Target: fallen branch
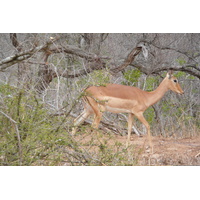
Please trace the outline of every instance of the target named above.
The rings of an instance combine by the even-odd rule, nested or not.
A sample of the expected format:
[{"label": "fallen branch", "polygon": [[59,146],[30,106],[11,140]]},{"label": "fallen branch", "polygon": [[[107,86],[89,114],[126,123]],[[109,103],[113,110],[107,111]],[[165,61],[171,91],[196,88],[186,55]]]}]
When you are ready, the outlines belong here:
[{"label": "fallen branch", "polygon": [[[123,131],[126,129],[123,129],[118,126],[113,125],[105,122],[103,121],[101,121],[99,125],[99,129],[104,130],[102,131],[106,132],[110,131],[115,134],[120,134],[121,136],[122,132]],[[90,126],[92,125],[92,121],[87,119],[86,119],[83,124],[90,125]],[[76,118],[79,116],[73,113],[70,113],[70,116],[74,117],[72,118]]]}]

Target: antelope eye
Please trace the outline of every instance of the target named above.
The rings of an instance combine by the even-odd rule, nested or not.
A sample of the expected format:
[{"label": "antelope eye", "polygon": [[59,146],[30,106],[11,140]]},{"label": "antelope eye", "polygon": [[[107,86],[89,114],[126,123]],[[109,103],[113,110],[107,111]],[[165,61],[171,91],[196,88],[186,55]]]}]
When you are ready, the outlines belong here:
[{"label": "antelope eye", "polygon": [[174,82],[177,83],[178,82],[175,78]]}]

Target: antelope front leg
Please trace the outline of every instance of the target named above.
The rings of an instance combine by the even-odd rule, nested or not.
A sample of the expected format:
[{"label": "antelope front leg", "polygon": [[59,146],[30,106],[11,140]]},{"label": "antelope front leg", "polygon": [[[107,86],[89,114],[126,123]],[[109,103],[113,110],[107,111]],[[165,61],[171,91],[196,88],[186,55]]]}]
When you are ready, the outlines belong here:
[{"label": "antelope front leg", "polygon": [[131,112],[128,116],[128,135],[126,143],[126,148],[129,146],[131,133],[133,121],[133,118],[134,116]]},{"label": "antelope front leg", "polygon": [[150,126],[148,122],[146,120],[143,115],[143,113],[139,113],[135,116],[141,121],[139,122],[143,123],[147,130],[148,137],[149,143],[149,145],[151,149],[151,150],[153,154],[153,148],[151,135],[150,130]]}]

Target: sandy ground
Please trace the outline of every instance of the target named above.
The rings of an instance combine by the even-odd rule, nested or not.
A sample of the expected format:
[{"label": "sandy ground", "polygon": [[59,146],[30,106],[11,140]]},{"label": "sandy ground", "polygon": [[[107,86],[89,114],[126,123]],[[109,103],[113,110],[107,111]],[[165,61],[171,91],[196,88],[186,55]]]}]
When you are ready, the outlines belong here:
[{"label": "sandy ground", "polygon": [[[156,136],[152,137],[153,147],[153,153],[150,153],[150,150],[147,148],[148,144],[147,136],[139,137],[137,135],[133,135],[131,138],[131,142],[130,143],[135,145],[137,149],[143,149],[143,150],[140,157],[139,164],[144,165],[200,165],[200,137],[188,138],[181,138],[183,139],[177,138],[178,139],[172,138],[167,138],[160,136]],[[118,141],[125,142],[126,138],[125,136],[116,136]]]}]

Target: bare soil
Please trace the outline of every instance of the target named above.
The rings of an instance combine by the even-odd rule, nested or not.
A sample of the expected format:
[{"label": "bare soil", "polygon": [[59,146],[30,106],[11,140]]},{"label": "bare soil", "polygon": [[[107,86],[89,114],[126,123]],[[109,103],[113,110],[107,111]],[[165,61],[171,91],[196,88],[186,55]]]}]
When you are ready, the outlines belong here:
[{"label": "bare soil", "polygon": [[[136,136],[138,135],[134,135],[131,137],[131,141],[130,143],[135,145],[137,150],[142,149],[142,151],[140,151],[139,162],[140,165],[200,165],[200,137],[186,138],[167,138],[160,136],[154,136],[152,137],[153,147],[153,152],[152,154],[148,148],[147,149],[148,144],[148,140],[146,136],[140,137]],[[116,136],[118,141],[126,143],[125,142],[127,137],[123,136]]]},{"label": "bare soil", "polygon": [[[136,165],[143,166],[164,166],[168,165],[173,166],[200,166],[200,136],[198,135],[194,137],[186,138],[165,137],[161,136],[152,136],[153,152],[149,149],[148,139],[146,135],[140,137],[135,134],[132,134],[130,144],[130,146],[126,149],[126,145],[127,135],[122,136],[120,135],[112,134],[110,136],[104,132],[103,134],[102,131],[98,137],[99,132],[100,131],[96,130],[92,132],[89,128],[87,134],[80,131],[77,137],[76,135],[77,140],[81,141],[86,149],[86,143],[93,141],[92,145],[90,144],[87,150],[91,152],[94,152],[98,150],[101,143],[103,144],[105,143],[101,142],[106,140],[107,147],[115,151],[120,151],[126,150],[123,158],[125,162],[123,163],[114,163],[114,165],[126,165],[126,159],[130,160],[130,157],[126,156],[128,155],[132,156],[131,160],[136,160]],[[116,148],[116,142],[120,143],[123,146],[120,148]]]}]

